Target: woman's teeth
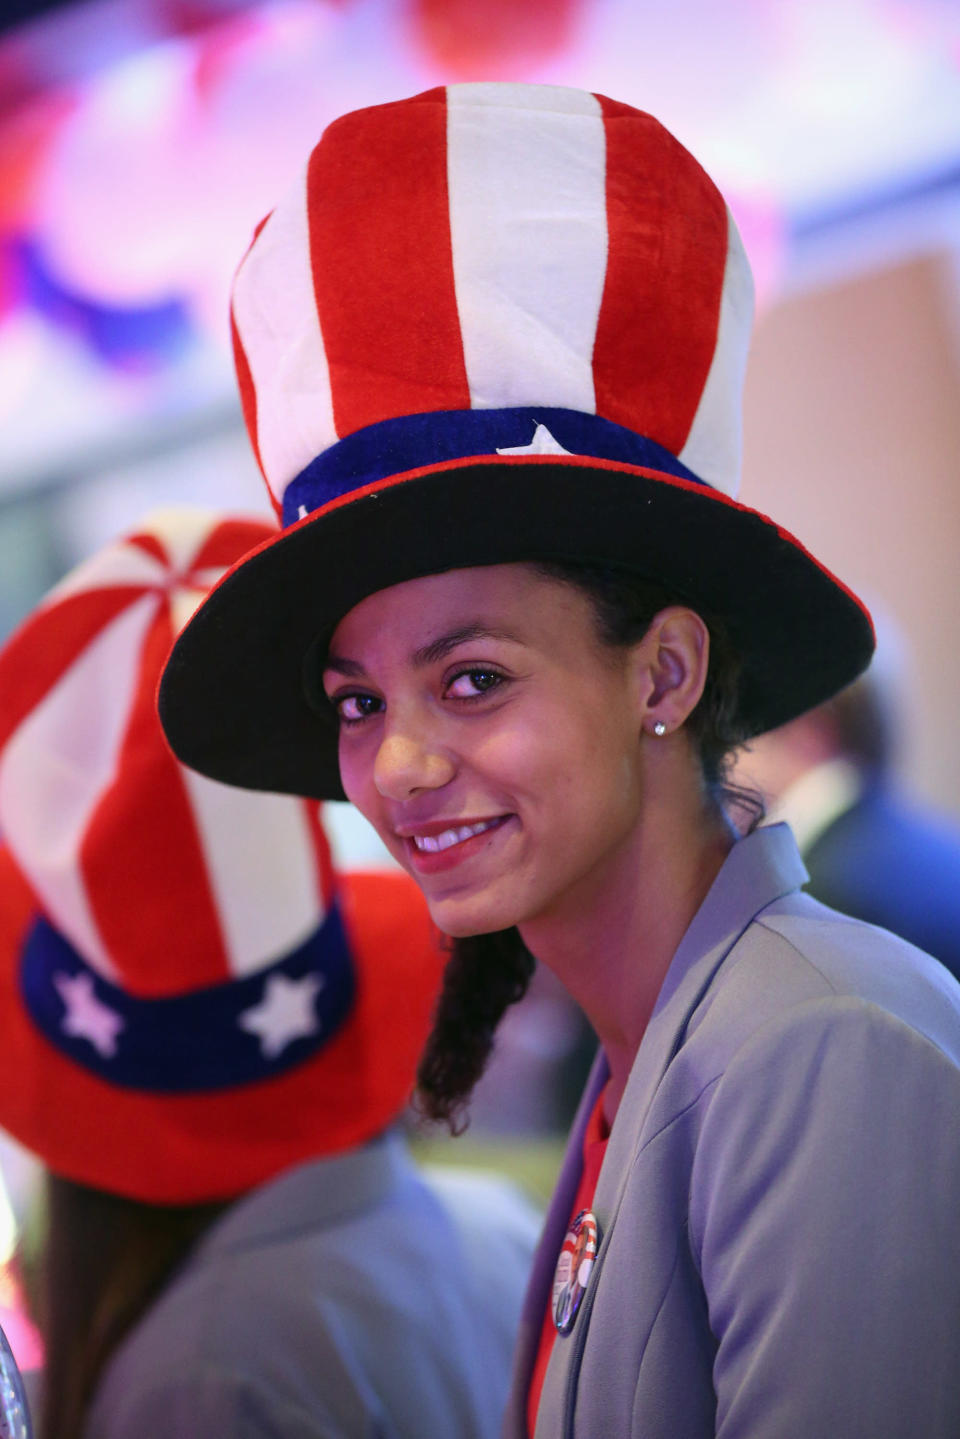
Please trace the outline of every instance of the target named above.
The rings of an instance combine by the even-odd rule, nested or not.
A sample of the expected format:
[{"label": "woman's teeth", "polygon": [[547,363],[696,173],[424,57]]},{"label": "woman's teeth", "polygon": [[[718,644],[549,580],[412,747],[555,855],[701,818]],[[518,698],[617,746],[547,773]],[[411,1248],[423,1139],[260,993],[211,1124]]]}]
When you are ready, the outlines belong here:
[{"label": "woman's teeth", "polygon": [[499,822],[496,818],[471,825],[454,827],[432,836],[413,836],[414,845],[419,851],[431,853],[439,852],[451,847],[491,828]]}]

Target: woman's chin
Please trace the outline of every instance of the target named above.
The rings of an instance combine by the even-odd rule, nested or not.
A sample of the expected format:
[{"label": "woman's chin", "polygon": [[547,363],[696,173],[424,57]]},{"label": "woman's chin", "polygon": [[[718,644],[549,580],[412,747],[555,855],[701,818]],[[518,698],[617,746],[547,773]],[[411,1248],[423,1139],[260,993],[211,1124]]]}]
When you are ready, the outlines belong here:
[{"label": "woman's chin", "polygon": [[505,930],[515,925],[519,919],[518,906],[495,901],[487,896],[433,898],[427,893],[426,898],[431,917],[439,930],[452,939],[458,939]]}]

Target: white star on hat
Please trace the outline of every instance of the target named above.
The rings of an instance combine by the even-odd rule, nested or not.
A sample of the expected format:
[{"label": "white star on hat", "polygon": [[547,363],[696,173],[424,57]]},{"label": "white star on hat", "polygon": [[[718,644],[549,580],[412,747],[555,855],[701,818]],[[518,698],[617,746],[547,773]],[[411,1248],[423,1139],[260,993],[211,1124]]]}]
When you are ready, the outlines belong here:
[{"label": "white star on hat", "polygon": [[525,446],[497,448],[496,453],[503,455],[538,455],[559,454],[568,455],[572,453],[561,446],[546,426],[537,422],[532,442]]},{"label": "white star on hat", "polygon": [[323,989],[325,982],[321,976],[310,974],[295,980],[281,974],[271,976],[266,983],[262,1000],[256,1005],[240,1014],[237,1022],[241,1028],[260,1037],[261,1051],[266,1059],[276,1058],[294,1039],[315,1034],[320,1027],[314,1004],[317,995]]},{"label": "white star on hat", "polygon": [[118,1033],[125,1027],[125,1021],[113,1010],[96,997],[91,975],[81,972],[72,976],[59,971],[53,977],[53,982],[66,1008],[61,1027],[65,1034],[87,1039],[103,1058],[111,1058],[116,1054]]}]

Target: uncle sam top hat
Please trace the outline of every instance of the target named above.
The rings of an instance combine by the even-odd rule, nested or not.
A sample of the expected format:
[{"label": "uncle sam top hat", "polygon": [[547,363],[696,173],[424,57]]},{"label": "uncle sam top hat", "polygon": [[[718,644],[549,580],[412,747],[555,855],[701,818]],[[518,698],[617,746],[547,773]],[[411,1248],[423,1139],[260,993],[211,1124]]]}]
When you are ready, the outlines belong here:
[{"label": "uncle sam top hat", "polygon": [[66,1177],[138,1199],[173,1203],[232,1197],[300,1160],[345,1149],[378,1133],[403,1110],[428,1028],[442,963],[421,897],[401,874],[336,876],[315,802],[232,789],[183,769],[164,740],[155,709],[156,683],[177,629],[225,568],[272,531],[269,523],[179,509],[153,515],[137,531],[76,568],[33,612],[0,652],[0,1050],[0,1124]]},{"label": "uncle sam top hat", "polygon": [[869,616],[856,598],[773,521],[737,503],[741,392],[752,312],[752,280],[740,239],[723,197],[691,155],[652,116],[601,96],[553,86],[471,82],[342,116],[325,131],[292,195],[263,221],[235,279],[232,312],[238,379],[248,431],[285,531],[236,567],[199,610],[173,651],[160,691],[161,718],[176,753],[200,771],[238,784],[339,797],[335,728],[318,720],[311,665],[341,616],[370,593],[421,575],[455,567],[546,558],[619,566],[666,583],[685,601],[724,619],[743,662],[739,719],[746,736],[780,724],[835,692],[865,667],[874,644]]}]

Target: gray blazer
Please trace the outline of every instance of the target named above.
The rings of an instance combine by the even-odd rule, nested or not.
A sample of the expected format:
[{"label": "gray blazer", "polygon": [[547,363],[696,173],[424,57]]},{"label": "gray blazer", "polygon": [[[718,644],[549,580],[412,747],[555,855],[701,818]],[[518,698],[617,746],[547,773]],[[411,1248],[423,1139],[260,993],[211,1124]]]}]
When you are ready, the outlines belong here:
[{"label": "gray blazer", "polygon": [[[594,1202],[601,1240],[593,1275],[571,1332],[555,1342],[538,1417],[535,1439],[956,1439],[960,1432],[960,987],[936,961],[882,931],[842,917],[797,892],[806,875],[787,826],[759,830],[735,846],[674,956],[613,1127]],[[583,1127],[607,1074],[601,1060],[588,1082],[528,1290],[504,1436],[525,1436],[525,1399],[539,1330],[577,1182]]]}]

